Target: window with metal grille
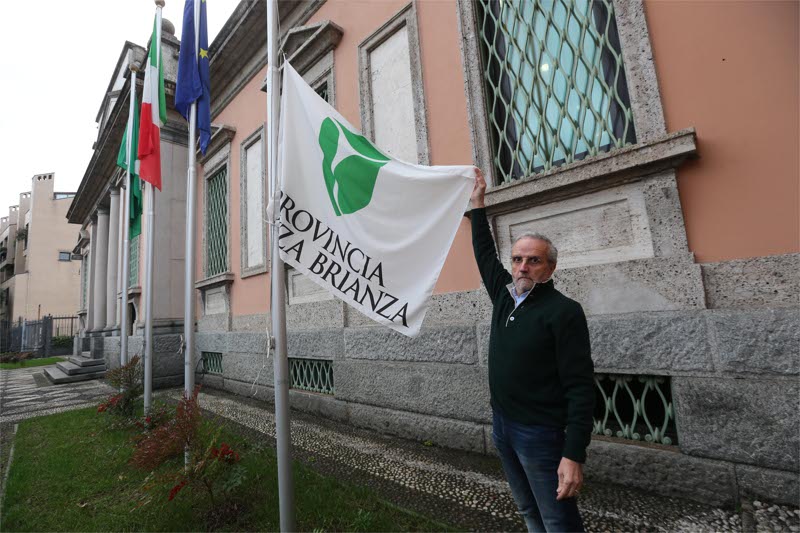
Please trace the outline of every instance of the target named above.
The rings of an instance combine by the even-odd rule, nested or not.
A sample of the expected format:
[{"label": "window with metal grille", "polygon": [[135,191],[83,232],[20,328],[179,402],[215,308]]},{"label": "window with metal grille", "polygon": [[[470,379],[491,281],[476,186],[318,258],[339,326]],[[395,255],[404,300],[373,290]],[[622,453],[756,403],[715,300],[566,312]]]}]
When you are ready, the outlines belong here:
[{"label": "window with metal grille", "polygon": [[596,396],[593,429],[594,434],[672,445],[676,445],[678,441],[669,376],[595,374],[595,390]]},{"label": "window with metal grille", "polygon": [[492,138],[494,164],[498,183],[517,179],[635,142],[635,133],[612,0],[478,0],[478,20],[487,103],[487,117]]},{"label": "window with metal grille", "polygon": [[334,381],[333,376],[332,361],[328,360],[322,360],[298,358],[289,358],[290,388],[307,391],[328,394],[334,394]]},{"label": "window with metal grille", "polygon": [[226,272],[228,268],[227,245],[227,167],[223,167],[209,178],[206,183],[206,233],[205,238],[206,254],[205,275],[209,277]]},{"label": "window with metal grille", "polygon": [[85,310],[87,307],[88,276],[88,268],[89,262],[88,260],[89,256],[87,255],[83,257],[81,267],[81,284],[82,288],[81,299],[81,309]]},{"label": "window with metal grille", "polygon": [[329,96],[328,85],[327,81],[317,87],[315,90],[316,93],[327,102],[330,103],[329,100]]},{"label": "window with metal grille", "polygon": [[204,373],[215,374],[223,374],[223,358],[222,353],[216,352],[201,352]]},{"label": "window with metal grille", "polygon": [[129,262],[130,268],[129,283],[129,287],[133,287],[139,285],[139,248],[140,234],[134,237],[129,239]]}]

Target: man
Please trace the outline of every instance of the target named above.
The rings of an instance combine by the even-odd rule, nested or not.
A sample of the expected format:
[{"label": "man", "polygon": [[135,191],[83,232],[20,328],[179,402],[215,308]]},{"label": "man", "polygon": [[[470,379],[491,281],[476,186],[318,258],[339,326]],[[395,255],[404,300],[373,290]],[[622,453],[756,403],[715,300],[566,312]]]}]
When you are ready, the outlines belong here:
[{"label": "man", "polygon": [[489,379],[493,417],[493,438],[515,501],[529,531],[584,531],[575,498],[583,483],[582,465],[591,436],[594,401],[593,369],[587,323],[581,306],[555,289],[551,277],[557,264],[557,249],[545,236],[525,234],[512,245],[512,274],[508,273],[498,259],[486,216],[484,201],[486,183],[480,169],[476,169],[477,178],[471,198],[473,246],[480,273],[493,304],[489,354]]}]

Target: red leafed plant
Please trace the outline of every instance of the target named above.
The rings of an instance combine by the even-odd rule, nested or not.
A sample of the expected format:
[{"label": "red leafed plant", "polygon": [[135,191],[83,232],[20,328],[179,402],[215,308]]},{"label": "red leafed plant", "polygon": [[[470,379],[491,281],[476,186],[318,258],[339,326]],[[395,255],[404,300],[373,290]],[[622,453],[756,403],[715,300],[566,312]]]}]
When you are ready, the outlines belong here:
[{"label": "red leafed plant", "polygon": [[137,403],[143,392],[143,385],[142,380],[143,372],[140,357],[135,355],[127,364],[111,370],[107,372],[106,377],[110,384],[122,392],[112,395],[99,405],[97,411],[99,413],[108,412],[128,418],[132,417],[136,411]]},{"label": "red leafed plant", "polygon": [[155,427],[150,431],[145,433],[139,438],[131,460],[135,466],[145,470],[154,470],[169,459],[183,454],[186,449],[191,451],[196,445],[198,434],[202,419],[198,401],[199,386],[197,387],[190,398],[182,397],[176,408],[175,417]]},{"label": "red leafed plant", "polygon": [[231,464],[239,462],[240,458],[239,454],[232,449],[228,444],[223,442],[219,448],[211,448],[210,454],[212,458]]},{"label": "red leafed plant", "polygon": [[170,459],[183,456],[184,452],[188,452],[189,463],[181,466],[178,471],[160,478],[168,481],[170,488],[167,498],[171,502],[184,488],[203,490],[208,495],[213,510],[217,505],[215,494],[220,491],[229,492],[242,483],[245,477],[243,468],[238,464],[241,458],[239,453],[226,442],[217,445],[221,428],[215,429],[204,423],[198,401],[199,386],[189,398],[183,397],[176,406],[174,418],[155,424],[153,417],[149,423],[145,420],[142,427],[152,427],[139,438],[131,462],[141,469],[153,471]]},{"label": "red leafed plant", "polygon": [[209,498],[212,508],[216,508],[217,502],[215,496],[216,490],[221,484],[221,488],[224,492],[228,492],[242,483],[245,477],[245,470],[239,464],[240,454],[226,443],[216,446],[217,435],[215,435],[205,450],[192,454],[188,465],[175,479],[175,483],[169,493],[168,500],[172,501],[178,493],[185,487],[196,489],[203,489]]}]

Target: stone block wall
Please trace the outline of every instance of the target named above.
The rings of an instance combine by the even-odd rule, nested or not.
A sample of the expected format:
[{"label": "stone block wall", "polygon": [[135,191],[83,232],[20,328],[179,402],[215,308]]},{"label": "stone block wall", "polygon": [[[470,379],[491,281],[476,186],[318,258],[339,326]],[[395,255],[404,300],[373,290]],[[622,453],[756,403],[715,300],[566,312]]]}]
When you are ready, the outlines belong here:
[{"label": "stone block wall", "polygon": [[[154,335],[153,369],[153,388],[162,388],[182,385],[184,381],[184,355],[178,351],[180,346],[180,334],[166,334],[164,335]],[[108,369],[118,368],[120,364],[120,337],[113,336],[111,337],[103,337],[103,357]],[[128,358],[138,355],[144,357],[144,338],[140,336],[131,336],[128,340]]]},{"label": "stone block wall", "polygon": [[[664,272],[665,261],[654,267],[641,260],[602,266],[608,277],[602,284],[581,273],[582,267],[562,271],[557,277],[557,287],[567,294],[585,296],[594,359],[597,373],[669,376],[678,436],[677,446],[654,445],[595,436],[587,467],[588,476],[718,504],[733,505],[744,492],[772,501],[796,503],[800,494],[800,431],[800,389],[798,351],[800,344],[800,306],[788,305],[792,297],[782,293],[768,300],[755,288],[766,282],[784,287],[783,292],[799,294],[784,278],[797,262],[797,256],[782,256],[771,261],[772,276],[762,270],[733,284],[723,279],[738,265],[689,265],[680,260],[680,269]],[[336,299],[294,304],[287,306],[288,357],[330,360],[333,367],[335,395],[290,391],[293,408],[385,433],[481,453],[492,453],[487,372],[490,303],[483,290],[434,295],[421,334],[413,340],[374,324]],[[203,351],[223,353],[223,375],[198,376],[198,383],[271,402],[273,398],[273,359],[267,355],[269,315],[227,316],[201,323],[197,339],[198,359]],[[661,304],[654,309],[641,309],[635,296],[621,295],[614,307],[592,305],[591,293],[604,283],[611,288],[629,283],[632,271]],[[705,304],[708,287],[735,286],[741,295],[730,298],[719,289],[710,300],[724,306],[734,298],[739,305],[721,308]],[[755,297],[746,302],[740,291],[749,285]],[[213,330],[214,324],[228,324],[231,329]],[[663,279],[682,279],[682,285],[670,284]]]}]

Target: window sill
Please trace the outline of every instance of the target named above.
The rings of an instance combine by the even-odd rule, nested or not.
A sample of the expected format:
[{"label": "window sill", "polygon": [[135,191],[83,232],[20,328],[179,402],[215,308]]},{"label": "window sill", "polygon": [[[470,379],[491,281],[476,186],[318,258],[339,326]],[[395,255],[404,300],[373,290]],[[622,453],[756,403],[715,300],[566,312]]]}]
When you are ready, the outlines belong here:
[{"label": "window sill", "polygon": [[140,285],[136,285],[138,286],[129,287],[128,290],[128,296],[136,296],[141,294],[142,290]]},{"label": "window sill", "polygon": [[195,282],[195,289],[205,290],[221,286],[229,285],[233,283],[235,277],[232,272],[226,272]]},{"label": "window sill", "polygon": [[493,214],[514,209],[522,204],[527,205],[549,202],[553,200],[638,180],[645,176],[677,167],[687,159],[697,154],[696,135],[694,127],[669,134],[650,142],[633,145],[569,164],[532,176],[493,187],[486,192],[485,201],[487,210]]},{"label": "window sill", "polygon": [[267,263],[253,267],[247,267],[243,269],[240,275],[240,278],[243,279],[263,274],[269,271],[268,270]]}]

